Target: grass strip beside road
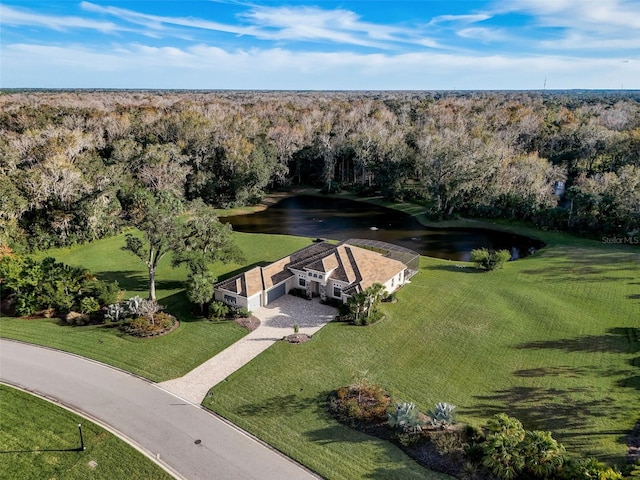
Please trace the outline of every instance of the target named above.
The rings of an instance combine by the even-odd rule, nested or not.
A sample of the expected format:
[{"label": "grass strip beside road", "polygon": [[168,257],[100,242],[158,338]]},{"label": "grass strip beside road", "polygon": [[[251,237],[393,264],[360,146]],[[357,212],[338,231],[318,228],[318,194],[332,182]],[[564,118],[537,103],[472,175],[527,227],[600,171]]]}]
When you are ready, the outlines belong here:
[{"label": "grass strip beside road", "polygon": [[[168,480],[173,478],[152,461],[117,437],[95,424],[67,410],[27,393],[4,385],[0,385],[0,479],[37,479],[82,480],[90,478],[97,480],[131,479]],[[79,451],[80,444],[78,424],[81,424],[85,451]]]}]

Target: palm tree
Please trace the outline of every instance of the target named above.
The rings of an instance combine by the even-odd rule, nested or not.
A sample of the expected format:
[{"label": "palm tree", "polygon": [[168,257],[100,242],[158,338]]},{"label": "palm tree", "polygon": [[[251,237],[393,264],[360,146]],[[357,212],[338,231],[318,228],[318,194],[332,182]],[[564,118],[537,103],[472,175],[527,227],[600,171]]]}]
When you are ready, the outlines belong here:
[{"label": "palm tree", "polygon": [[356,325],[360,325],[361,323],[360,315],[365,312],[366,304],[366,296],[363,291],[350,296],[347,302],[350,311],[353,316],[353,320]]},{"label": "palm tree", "polygon": [[562,466],[564,458],[563,455],[565,451],[564,447],[552,438],[551,432],[541,431],[527,431],[524,442],[525,465],[528,470],[537,477],[544,478],[549,478]]},{"label": "palm tree", "polygon": [[[352,295],[347,301],[347,304],[352,315],[356,325],[360,325],[364,323],[366,325],[370,322],[371,314],[375,312],[379,303],[386,292],[385,287],[381,284],[375,283],[363,291]],[[361,317],[361,314],[365,316],[364,321]]]}]

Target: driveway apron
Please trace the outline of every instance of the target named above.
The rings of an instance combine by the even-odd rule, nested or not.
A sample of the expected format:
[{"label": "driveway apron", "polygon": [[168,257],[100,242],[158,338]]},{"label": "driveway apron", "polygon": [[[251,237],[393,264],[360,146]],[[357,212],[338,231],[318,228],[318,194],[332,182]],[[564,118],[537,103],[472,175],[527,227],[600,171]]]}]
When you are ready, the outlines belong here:
[{"label": "driveway apron", "polygon": [[195,404],[200,404],[211,387],[222,381],[234,372],[249,362],[277,341],[292,333],[294,324],[299,325],[299,332],[311,335],[315,333],[334,318],[337,312],[335,308],[320,303],[316,300],[308,300],[288,295],[284,295],[267,306],[258,309],[252,314],[261,321],[259,327],[221,352],[182,377],[160,383],[161,387]]}]

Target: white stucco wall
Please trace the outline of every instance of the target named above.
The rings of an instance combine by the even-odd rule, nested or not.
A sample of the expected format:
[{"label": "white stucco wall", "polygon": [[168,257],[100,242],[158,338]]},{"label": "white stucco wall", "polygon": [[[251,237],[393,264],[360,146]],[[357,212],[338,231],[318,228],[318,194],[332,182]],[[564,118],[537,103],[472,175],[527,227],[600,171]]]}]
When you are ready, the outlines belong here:
[{"label": "white stucco wall", "polygon": [[247,304],[247,309],[253,312],[254,311],[262,306],[263,301],[262,300],[262,292],[259,292],[253,296],[248,299]]},{"label": "white stucco wall", "polygon": [[397,290],[400,286],[404,284],[404,270],[400,271],[393,277],[383,284],[388,294],[390,294]]},{"label": "white stucco wall", "polygon": [[[249,309],[247,299],[235,293],[219,289],[216,289],[214,293],[214,298],[216,301],[220,301],[227,304],[232,305],[239,307],[243,307]],[[235,305],[231,302],[225,300],[225,297],[230,297],[235,298]]]},{"label": "white stucco wall", "polygon": [[330,278],[327,282],[327,293],[330,298],[342,299],[343,297],[342,292],[340,296],[336,297],[333,294],[334,286],[336,286],[340,287],[341,291],[347,287],[348,283],[335,280],[331,279]]}]

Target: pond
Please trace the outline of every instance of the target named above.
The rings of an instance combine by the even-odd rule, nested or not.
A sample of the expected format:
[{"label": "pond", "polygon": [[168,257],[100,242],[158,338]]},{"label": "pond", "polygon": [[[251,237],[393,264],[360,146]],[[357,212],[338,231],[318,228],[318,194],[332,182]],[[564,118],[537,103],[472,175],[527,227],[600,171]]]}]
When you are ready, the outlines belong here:
[{"label": "pond", "polygon": [[430,228],[422,225],[410,215],[394,210],[356,201],[318,196],[301,195],[286,198],[258,213],[226,217],[221,220],[231,223],[235,231],[252,233],[284,234],[308,237],[341,240],[352,238],[363,238],[384,241],[408,248],[426,256],[465,261],[469,259],[471,249],[486,247],[490,249],[508,249],[512,254],[512,259],[520,258],[545,245],[540,241],[527,237],[494,230],[469,228]]}]

